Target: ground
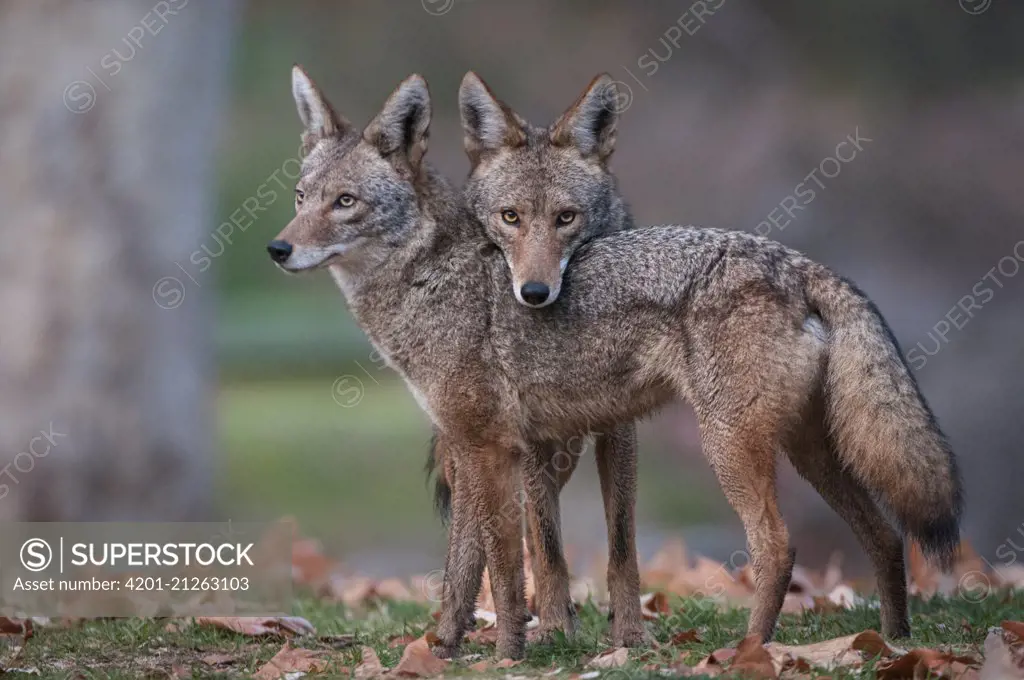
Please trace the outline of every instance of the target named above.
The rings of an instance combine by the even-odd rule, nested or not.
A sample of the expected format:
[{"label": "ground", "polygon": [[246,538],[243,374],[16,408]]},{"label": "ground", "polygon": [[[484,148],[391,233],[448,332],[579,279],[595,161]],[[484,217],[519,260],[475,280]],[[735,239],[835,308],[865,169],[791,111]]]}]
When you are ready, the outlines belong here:
[{"label": "ground", "polygon": [[[164,619],[87,621],[65,627],[57,625],[38,626],[19,652],[6,650],[8,674],[17,669],[53,678],[250,677],[281,649],[285,640],[274,638],[255,639],[213,628]],[[331,662],[325,674],[346,677],[360,663],[362,645],[373,647],[385,667],[393,668],[401,657],[405,640],[395,640],[401,636],[418,637],[435,625],[429,609],[421,605],[382,603],[365,611],[348,611],[344,606],[310,598],[297,600],[293,611],[315,625],[318,637],[294,638],[290,645],[320,650]],[[682,659],[692,665],[716,649],[734,646],[744,637],[747,610],[718,611],[706,600],[674,599],[669,614],[649,624],[658,645],[631,651],[628,664],[601,674],[621,680],[633,677],[665,677],[657,670],[644,670],[645,666],[667,667]],[[922,646],[981,656],[981,647],[989,628],[1007,619],[1020,619],[1024,610],[1024,592],[994,594],[977,605],[961,599],[912,600],[913,639],[898,643],[905,648]],[[492,670],[488,676],[541,676],[559,669],[554,678],[587,673],[586,663],[609,647],[607,620],[595,606],[588,604],[581,609],[582,631],[576,639],[529,643],[525,662],[510,670]],[[784,615],[777,636],[778,642],[800,645],[879,628],[878,612],[869,601],[866,607],[829,614]],[[471,657],[455,663],[444,672],[446,676],[472,673],[467,666],[483,659],[493,660],[494,646],[468,643],[462,652]],[[671,636],[686,628],[697,628],[701,641],[670,645]],[[859,677],[852,672],[825,674],[834,678]]]}]

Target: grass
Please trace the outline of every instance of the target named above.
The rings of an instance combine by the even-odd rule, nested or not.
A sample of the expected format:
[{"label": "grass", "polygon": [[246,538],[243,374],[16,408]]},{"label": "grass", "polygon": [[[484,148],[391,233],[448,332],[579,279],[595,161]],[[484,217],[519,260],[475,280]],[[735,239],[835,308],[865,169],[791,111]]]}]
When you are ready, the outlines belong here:
[{"label": "grass", "polygon": [[[35,669],[45,678],[113,678],[164,677],[174,673],[195,678],[248,677],[280,650],[280,640],[258,640],[212,628],[191,626],[169,631],[165,620],[97,620],[66,628],[41,627],[8,668]],[[401,635],[419,636],[435,624],[428,608],[417,604],[385,603],[366,611],[353,612],[340,605],[302,598],[295,603],[294,613],[306,617],[315,625],[320,636],[352,635],[352,643],[338,650],[337,643],[299,638],[292,645],[333,651],[332,673],[346,676],[359,663],[361,645],[373,647],[386,667],[393,667],[401,657],[402,646],[389,646],[389,641]],[[744,610],[719,611],[706,600],[673,600],[671,614],[648,625],[659,645],[631,651],[629,664],[618,670],[602,672],[619,680],[626,678],[663,677],[656,671],[643,671],[645,664],[667,665],[682,658],[692,665],[716,649],[735,645],[743,637],[748,613]],[[980,655],[987,629],[1006,619],[1019,618],[1024,608],[1024,592],[990,597],[980,604],[940,598],[912,601],[913,639],[897,643],[904,648],[924,646]],[[560,668],[559,677],[581,672],[586,662],[608,647],[608,625],[602,613],[590,603],[581,609],[581,632],[573,639],[529,643],[526,660],[513,671],[516,675],[539,676]],[[878,612],[870,605],[850,611],[828,614],[784,615],[776,639],[784,644],[805,644],[878,628]],[[668,643],[673,634],[690,627],[697,628],[703,641],[673,647]],[[465,643],[462,653],[493,658],[494,647]],[[445,675],[467,674],[466,665],[480,659],[473,657],[450,666]],[[211,667],[202,660],[212,654],[229,655],[232,663]],[[859,677],[847,671],[830,674],[833,678]]]}]

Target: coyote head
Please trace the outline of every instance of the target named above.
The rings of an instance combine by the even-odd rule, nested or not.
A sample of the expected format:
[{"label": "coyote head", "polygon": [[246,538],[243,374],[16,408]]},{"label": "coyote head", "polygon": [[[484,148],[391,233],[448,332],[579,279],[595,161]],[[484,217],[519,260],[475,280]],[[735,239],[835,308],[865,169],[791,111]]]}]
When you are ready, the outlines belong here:
[{"label": "coyote head", "polygon": [[267,247],[273,261],[285,271],[296,272],[336,264],[347,273],[377,265],[405,240],[420,221],[414,184],[426,149],[431,111],[429,93],[424,78],[413,74],[398,86],[379,113],[361,133],[335,111],[301,66],[293,67],[292,92],[305,130],[302,137],[305,156],[295,191],[296,216]]},{"label": "coyote head", "polygon": [[497,98],[475,73],[469,72],[462,81],[459,97],[465,147],[472,166],[466,188],[467,207],[482,224],[489,238],[501,249],[511,270],[515,297],[523,304],[539,308],[556,301],[561,288],[562,274],[576,249],[591,238],[614,228],[628,219],[607,164],[614,148],[617,117],[614,82],[605,74],[596,77],[577,101],[553,124],[545,129],[531,126]]}]

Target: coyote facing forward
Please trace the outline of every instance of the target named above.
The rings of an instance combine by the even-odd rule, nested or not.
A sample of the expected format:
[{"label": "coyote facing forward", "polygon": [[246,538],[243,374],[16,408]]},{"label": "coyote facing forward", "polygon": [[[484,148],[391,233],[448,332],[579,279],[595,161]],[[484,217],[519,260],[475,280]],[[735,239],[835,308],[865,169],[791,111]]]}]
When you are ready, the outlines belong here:
[{"label": "coyote facing forward", "polygon": [[[750,234],[680,227],[637,228],[593,240],[577,250],[557,301],[531,310],[507,295],[513,279],[503,257],[487,250],[484,235],[524,185],[539,197],[545,191],[543,158],[561,138],[526,134],[514,145],[493,149],[495,162],[515,156],[523,185],[483,182],[469,191],[470,216],[449,184],[422,162],[431,113],[425,81],[411,76],[396,91],[361,135],[312,92],[298,92],[309,150],[299,181],[297,215],[268,248],[278,265],[289,271],[328,267],[360,325],[402,376],[447,442],[456,481],[442,612],[438,630],[442,654],[455,653],[475,597],[486,558],[498,609],[498,655],[520,657],[524,650],[521,520],[514,510],[516,469],[526,440],[535,436],[556,440],[634,420],[681,396],[693,405],[700,424],[703,449],[746,529],[756,585],[749,632],[770,639],[788,584],[794,558],[776,501],[775,460],[779,449],[852,526],[873,560],[881,594],[883,631],[891,636],[908,633],[902,532],[917,538],[927,554],[948,567],[957,546],[962,490],[955,460],[877,308],[851,284],[792,250]],[[492,143],[508,139],[505,113],[481,107],[481,128]],[[585,214],[600,214],[587,199],[591,186],[580,186],[574,195]],[[898,521],[899,531],[888,523],[878,504]]]},{"label": "coyote facing forward", "polygon": [[[521,465],[524,486],[549,499],[546,504],[527,503],[527,545],[534,559],[534,572],[542,632],[558,627],[571,636],[576,626],[575,611],[562,601],[561,594],[568,591],[568,570],[561,551],[559,494],[577,466],[586,438],[592,435],[606,519],[609,554],[607,577],[613,643],[618,646],[639,646],[647,640],[640,604],[640,586],[635,539],[636,467],[636,427],[630,422],[603,432],[583,432],[575,438],[578,450],[564,442],[529,441]],[[503,231],[490,236],[504,254],[510,269],[513,295],[526,306],[540,308],[552,303],[559,295],[562,277],[574,253],[583,244],[596,237],[634,226],[626,204],[619,196],[607,164],[614,150],[617,116],[611,105],[615,92],[608,79],[596,78],[549,129],[579,129],[582,134],[568,135],[552,176],[568,181],[575,175],[599,172],[605,185],[606,209],[615,214],[598,219],[579,213],[572,203],[528,204],[521,213],[509,208],[502,212]],[[467,73],[460,88],[460,106],[466,146],[473,167],[470,176],[490,165],[489,141],[482,136],[476,109],[483,104],[499,107],[525,130],[530,126],[503,103],[499,102],[478,75]],[[435,429],[427,465],[428,475],[436,472],[435,503],[443,518],[450,518],[452,471],[445,454],[445,437]],[[596,108],[609,114],[597,120],[591,115]],[[589,143],[594,134],[602,139],[600,146]],[[584,130],[590,124],[598,125],[594,130]]]}]

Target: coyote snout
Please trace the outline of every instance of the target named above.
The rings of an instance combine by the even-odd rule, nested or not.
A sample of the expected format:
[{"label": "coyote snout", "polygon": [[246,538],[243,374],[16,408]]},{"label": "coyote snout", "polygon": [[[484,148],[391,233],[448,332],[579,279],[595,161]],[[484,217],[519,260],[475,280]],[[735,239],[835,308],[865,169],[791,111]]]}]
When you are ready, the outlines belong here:
[{"label": "coyote snout", "polygon": [[273,240],[267,245],[267,250],[272,260],[277,264],[282,265],[286,263],[292,252],[293,248],[291,244],[282,240]]},{"label": "coyote snout", "polygon": [[531,306],[539,307],[547,304],[552,297],[550,286],[541,282],[533,281],[529,281],[520,288],[519,297],[522,302]]},{"label": "coyote snout", "polygon": [[[563,254],[566,245],[553,224],[548,224],[545,218],[530,219],[525,217],[520,221],[517,211],[505,210],[502,214],[504,238],[499,241],[511,271],[514,295],[520,303],[532,307],[543,307],[555,301],[560,294],[562,277],[567,259]],[[509,222],[511,213],[516,215],[514,226]]]}]

